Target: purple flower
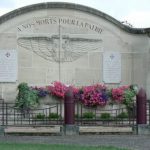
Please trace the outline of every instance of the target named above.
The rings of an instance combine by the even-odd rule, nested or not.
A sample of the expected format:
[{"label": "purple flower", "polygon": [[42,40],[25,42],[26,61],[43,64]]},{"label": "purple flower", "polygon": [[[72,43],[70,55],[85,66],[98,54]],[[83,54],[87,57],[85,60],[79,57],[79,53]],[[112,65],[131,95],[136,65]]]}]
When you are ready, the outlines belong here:
[{"label": "purple flower", "polygon": [[48,92],[45,90],[38,90],[38,96],[40,97],[44,97],[48,95]]}]

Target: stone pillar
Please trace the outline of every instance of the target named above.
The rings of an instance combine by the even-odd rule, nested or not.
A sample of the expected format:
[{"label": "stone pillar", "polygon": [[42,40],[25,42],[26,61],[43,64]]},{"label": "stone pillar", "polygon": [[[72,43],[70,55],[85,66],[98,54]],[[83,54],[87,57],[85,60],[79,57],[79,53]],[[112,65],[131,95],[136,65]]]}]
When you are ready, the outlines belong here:
[{"label": "stone pillar", "polygon": [[74,119],[75,111],[75,104],[74,100],[73,91],[71,87],[69,87],[69,88],[65,94],[64,109],[64,118],[65,120],[64,121],[66,125],[74,125],[75,121]]},{"label": "stone pillar", "polygon": [[64,125],[62,131],[63,134],[66,135],[78,135],[79,133],[79,127],[75,125],[75,103],[74,98],[73,91],[72,87],[69,87],[65,94],[64,107]]},{"label": "stone pillar", "polygon": [[140,135],[150,134],[150,128],[147,124],[147,113],[146,115],[147,111],[147,106],[146,108],[147,100],[146,91],[142,88],[141,88],[138,93],[136,99],[137,97],[137,119],[136,117],[137,121],[137,133]]},{"label": "stone pillar", "polygon": [[147,99],[145,90],[142,88],[141,88],[138,93],[137,96],[137,122],[138,126],[140,124],[146,124],[147,123],[146,114],[146,103]]}]

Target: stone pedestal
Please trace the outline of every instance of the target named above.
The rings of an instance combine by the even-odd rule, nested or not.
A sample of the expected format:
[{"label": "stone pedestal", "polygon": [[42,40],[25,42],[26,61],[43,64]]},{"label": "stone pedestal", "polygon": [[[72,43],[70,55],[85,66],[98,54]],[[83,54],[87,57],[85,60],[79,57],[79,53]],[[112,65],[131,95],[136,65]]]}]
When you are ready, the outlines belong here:
[{"label": "stone pedestal", "polygon": [[72,87],[69,87],[65,94],[64,107],[64,123],[65,123],[63,127],[62,126],[61,131],[62,135],[78,135],[79,133],[79,128],[76,124],[75,126],[75,104],[73,91]]},{"label": "stone pedestal", "polygon": [[141,125],[137,125],[134,130],[136,134],[141,135],[150,135],[150,125],[140,124]]},{"label": "stone pedestal", "polygon": [[0,135],[4,135],[4,127],[0,126]]},{"label": "stone pedestal", "polygon": [[61,127],[61,131],[62,135],[79,135],[79,126],[73,125],[63,125],[65,126]]}]

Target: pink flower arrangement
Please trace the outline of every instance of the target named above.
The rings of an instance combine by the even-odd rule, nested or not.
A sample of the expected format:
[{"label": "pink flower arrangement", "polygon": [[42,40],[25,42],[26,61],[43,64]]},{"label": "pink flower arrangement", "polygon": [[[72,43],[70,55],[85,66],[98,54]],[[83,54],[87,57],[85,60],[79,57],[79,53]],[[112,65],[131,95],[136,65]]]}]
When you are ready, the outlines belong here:
[{"label": "pink flower arrangement", "polygon": [[[80,101],[82,103],[86,106],[92,107],[97,106],[104,106],[110,102],[111,101],[117,103],[124,103],[126,95],[125,97],[126,91],[132,91],[130,87],[131,86],[123,86],[111,89],[110,89],[104,85],[100,84],[94,84],[96,85],[87,86],[81,87],[83,88],[79,88],[72,86],[74,97],[76,101]],[[58,81],[54,81],[53,84],[46,87],[32,87],[33,89],[38,91],[38,93],[39,97],[43,97],[49,94],[54,96],[63,100],[65,95],[65,93],[69,87],[69,86],[66,85]],[[133,91],[132,97],[134,96],[135,92]]]},{"label": "pink flower arrangement", "polygon": [[75,87],[71,86],[67,86],[64,84],[58,81],[55,81],[52,85],[48,86],[47,87],[48,92],[49,90],[49,94],[55,96],[59,98],[64,99],[65,93],[69,87],[72,87],[74,95],[78,93],[79,91],[79,89]]},{"label": "pink flower arrangement", "polygon": [[80,101],[86,106],[105,106],[107,103],[109,97],[108,96],[108,91],[106,87],[106,86],[98,84],[92,86],[88,86],[82,87],[82,88],[78,94],[79,94],[78,99]]},{"label": "pink flower arrangement", "polygon": [[111,92],[112,94],[112,100],[117,103],[123,103],[124,99],[124,95],[126,90],[129,89],[129,86],[123,86],[119,87],[114,89],[113,88]]},{"label": "pink flower arrangement", "polygon": [[59,98],[64,99],[65,92],[67,91],[67,86],[64,84],[58,81],[56,81],[52,84],[54,85],[48,86],[47,85],[47,89],[51,95],[55,96]]}]

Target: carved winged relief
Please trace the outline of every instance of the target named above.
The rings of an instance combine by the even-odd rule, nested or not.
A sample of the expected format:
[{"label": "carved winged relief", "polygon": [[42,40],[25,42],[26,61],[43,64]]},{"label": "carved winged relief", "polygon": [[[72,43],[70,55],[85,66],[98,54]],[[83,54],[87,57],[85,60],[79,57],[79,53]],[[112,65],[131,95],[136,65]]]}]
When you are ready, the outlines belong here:
[{"label": "carved winged relief", "polygon": [[102,41],[100,38],[96,38],[92,35],[93,36],[88,35],[85,37],[87,35],[73,35],[69,34],[71,35],[55,35],[49,36],[49,37],[45,35],[41,36],[40,35],[36,36],[36,35],[29,36],[25,36],[19,37],[17,41],[19,46],[32,51],[41,57],[49,61],[59,62],[71,62],[76,60],[85,54],[90,51],[97,50],[99,49]]}]

